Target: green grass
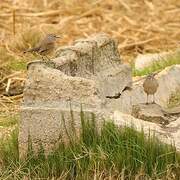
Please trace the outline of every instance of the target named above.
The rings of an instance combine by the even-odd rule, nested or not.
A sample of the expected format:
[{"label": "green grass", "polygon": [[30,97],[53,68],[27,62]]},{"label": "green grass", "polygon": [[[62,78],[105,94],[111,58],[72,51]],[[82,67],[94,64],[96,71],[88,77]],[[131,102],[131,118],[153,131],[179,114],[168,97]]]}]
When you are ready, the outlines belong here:
[{"label": "green grass", "polygon": [[18,123],[19,119],[19,115],[17,114],[13,115],[0,115],[0,126],[7,127],[13,126],[14,125]]},{"label": "green grass", "polygon": [[71,134],[68,133],[70,144],[66,145],[62,142],[57,149],[46,157],[43,152],[43,147],[37,156],[33,156],[33,150],[29,142],[29,152],[25,160],[19,160],[18,153],[18,142],[17,138],[18,130],[14,131],[11,137],[7,140],[0,142],[0,162],[2,162],[0,176],[3,179],[19,179],[26,178],[31,179],[40,178],[49,179],[53,178],[66,179],[99,179],[112,178],[116,179],[120,178],[129,179],[133,179],[140,176],[149,179],[168,178],[172,177],[176,178],[179,177],[180,167],[180,154],[177,153],[173,145],[162,144],[153,134],[145,138],[144,132],[138,132],[132,128],[125,127],[120,129],[111,122],[104,123],[100,133],[97,131],[96,120],[94,116],[90,119],[86,119],[83,113],[81,115],[81,123],[82,127],[79,142],[77,137],[73,127],[72,126]]},{"label": "green grass", "polygon": [[180,90],[172,94],[169,100],[168,107],[170,108],[175,107],[180,105]]},{"label": "green grass", "polygon": [[6,66],[7,69],[18,71],[26,70],[27,69],[26,65],[27,66],[26,64],[28,63],[24,61],[26,60],[20,59],[22,60],[17,60],[13,61]]},{"label": "green grass", "polygon": [[5,69],[4,71],[8,74],[10,74],[11,71],[18,71],[25,70],[26,68],[26,60],[22,57],[19,58],[19,57],[11,55],[11,53],[10,55],[8,51],[7,53],[7,50],[3,47],[4,48],[0,48],[0,55],[3,60],[3,63],[1,64],[3,69]]},{"label": "green grass", "polygon": [[134,65],[132,65],[133,71],[133,76],[141,76],[149,74],[153,72],[162,70],[167,67],[175,64],[180,64],[180,51],[178,51],[173,55],[169,56],[164,60],[156,62],[152,65],[143,69],[144,70],[139,70],[135,69]]}]

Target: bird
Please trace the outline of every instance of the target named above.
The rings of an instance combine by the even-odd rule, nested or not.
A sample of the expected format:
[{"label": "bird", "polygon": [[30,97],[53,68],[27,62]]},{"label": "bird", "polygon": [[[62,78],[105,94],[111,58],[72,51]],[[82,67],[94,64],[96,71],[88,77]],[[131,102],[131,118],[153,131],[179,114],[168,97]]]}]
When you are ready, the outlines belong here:
[{"label": "bird", "polygon": [[153,95],[153,102],[151,103],[155,103],[155,93],[156,93],[159,86],[159,84],[157,80],[156,78],[155,80],[155,77],[156,73],[152,73],[148,75],[143,83],[143,87],[145,92],[147,95],[147,99],[146,104],[148,104],[148,97],[149,95]]},{"label": "bird", "polygon": [[59,36],[54,35],[56,34],[48,34],[37,44],[38,45],[34,47],[23,52],[25,53],[29,52],[31,53],[35,53],[39,54],[42,58],[43,59],[44,59],[44,55],[47,59],[50,59],[46,56],[49,54],[54,50],[56,41],[58,38],[62,38]]}]

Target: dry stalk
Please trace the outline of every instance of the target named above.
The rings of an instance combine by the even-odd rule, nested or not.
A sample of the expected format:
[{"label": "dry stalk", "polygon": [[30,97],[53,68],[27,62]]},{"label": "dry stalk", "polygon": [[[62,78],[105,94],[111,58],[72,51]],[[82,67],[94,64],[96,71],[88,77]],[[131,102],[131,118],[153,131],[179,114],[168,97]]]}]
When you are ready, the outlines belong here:
[{"label": "dry stalk", "polygon": [[13,7],[12,13],[13,25],[13,34],[15,37],[16,31],[16,11]]},{"label": "dry stalk", "polygon": [[0,82],[0,84],[6,81],[6,80],[14,77],[21,74],[21,72],[16,72],[14,73],[4,77]]},{"label": "dry stalk", "polygon": [[7,85],[5,91],[8,95],[9,92],[9,89],[11,84],[11,80],[13,79],[8,79]]},{"label": "dry stalk", "polygon": [[150,38],[152,39],[148,39],[146,40],[133,43],[124,45],[125,46],[119,46],[119,49],[129,49],[135,46],[139,46],[150,42],[152,41],[159,40],[159,38]]}]

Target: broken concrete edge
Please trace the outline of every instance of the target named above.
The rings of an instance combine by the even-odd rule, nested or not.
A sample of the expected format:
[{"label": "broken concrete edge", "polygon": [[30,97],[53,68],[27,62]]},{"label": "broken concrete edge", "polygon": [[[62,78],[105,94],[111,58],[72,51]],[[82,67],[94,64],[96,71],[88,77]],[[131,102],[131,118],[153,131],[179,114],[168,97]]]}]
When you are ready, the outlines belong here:
[{"label": "broken concrete edge", "polygon": [[[84,54],[91,56],[99,51],[99,49],[109,44],[110,43],[112,44],[114,52],[117,54],[115,55],[119,54],[117,48],[115,40],[113,39],[108,35],[104,33],[99,33],[97,34],[93,34],[93,35],[86,39],[82,39],[76,40],[72,46],[67,46],[61,47],[56,50],[56,57],[57,58],[53,59],[53,62],[58,65],[56,66],[61,66],[77,60],[79,56],[86,55]],[[67,55],[64,55],[64,51],[65,52],[68,51],[72,53],[71,56]],[[120,63],[120,59],[119,57],[119,61]]]},{"label": "broken concrete edge", "polygon": [[[180,129],[177,129],[176,127],[177,125],[177,123],[179,127],[180,123],[178,123],[180,121],[180,118],[175,121],[171,122],[167,127],[167,129],[161,126],[162,125],[157,125],[156,123],[143,121],[143,120],[135,118],[133,116],[122,113],[118,111],[115,111],[113,115],[111,116],[112,122],[120,128],[129,127],[127,128],[132,128],[137,131],[140,132],[144,131],[142,132],[146,135],[144,136],[147,137],[150,135],[152,137],[154,137],[160,140],[162,143],[174,146],[179,153],[180,151],[180,143],[179,139]],[[169,129],[174,129],[175,127],[176,129],[177,130],[173,133],[170,132]]]},{"label": "broken concrete edge", "polygon": [[[87,38],[83,39],[85,38],[79,39],[74,41],[73,45],[69,46],[65,46],[61,47],[56,50],[56,56],[61,56],[61,53],[67,50],[68,50],[81,53],[84,54],[89,54],[90,51],[93,51],[94,47],[96,50],[96,48],[98,49],[102,47],[108,45],[106,44],[112,43],[114,45],[114,49],[117,42],[112,37],[105,33],[96,33],[98,34],[93,34]],[[86,49],[87,44],[90,44],[91,49]],[[84,46],[85,46],[85,49],[81,48]]]},{"label": "broken concrete edge", "polygon": [[[106,82],[101,90],[100,85],[100,81],[104,80],[100,75],[99,79],[95,78],[89,79],[82,77],[74,76],[76,77],[69,76],[63,72],[57,69],[53,69],[40,62],[40,64],[37,63],[33,64],[33,62],[29,68],[23,99],[24,100],[23,104],[28,104],[30,105],[42,101],[42,103],[48,102],[50,103],[58,101],[63,103],[64,100],[68,101],[70,100],[73,102],[81,103],[93,106],[100,107],[104,108],[104,105],[107,104],[108,100],[105,94],[101,92],[105,89],[112,93],[112,99],[118,99],[115,97],[116,93],[122,94],[121,93],[131,89],[132,82],[131,75],[131,67],[127,64],[122,64],[119,66],[117,66],[114,72],[111,72],[111,67],[108,74],[111,76],[110,83]],[[119,76],[118,79],[113,77],[115,72],[115,77]],[[113,91],[113,86],[116,86],[115,91]]]},{"label": "broken concrete edge", "polygon": [[35,61],[28,62],[27,65],[27,70],[29,70],[31,66],[41,64],[48,67],[57,69],[58,66],[52,61],[50,60],[33,60]]},{"label": "broken concrete edge", "polygon": [[27,63],[27,71],[31,65],[36,64],[43,64],[45,63],[41,60],[33,60],[35,61],[31,61]]},{"label": "broken concrete edge", "polygon": [[93,34],[87,38],[83,38],[76,40],[75,40],[74,44],[81,42],[89,42],[94,44],[95,43],[99,48],[106,45],[108,42],[113,41],[114,43],[115,39],[114,39],[109,35],[103,32],[99,32],[101,33],[97,33]]}]

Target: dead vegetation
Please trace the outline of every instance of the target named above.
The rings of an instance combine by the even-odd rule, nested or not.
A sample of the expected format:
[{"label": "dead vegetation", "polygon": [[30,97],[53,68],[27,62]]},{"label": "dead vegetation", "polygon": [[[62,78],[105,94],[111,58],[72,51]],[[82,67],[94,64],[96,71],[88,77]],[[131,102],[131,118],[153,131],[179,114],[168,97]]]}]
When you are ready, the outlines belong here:
[{"label": "dead vegetation", "polygon": [[[1,13],[0,16],[1,46],[5,46],[8,53],[13,54],[13,53],[17,54],[19,49],[19,53],[25,48],[34,44],[41,35],[48,32],[52,32],[62,34],[63,38],[59,45],[70,43],[75,39],[83,36],[85,37],[93,33],[102,31],[107,33],[119,40],[119,49],[123,55],[131,56],[137,53],[137,51],[148,52],[166,50],[177,48],[178,40],[180,36],[180,2],[176,0],[170,0],[158,1],[138,0],[140,1],[126,0],[76,0],[61,1],[55,0],[42,0],[38,1],[34,0],[29,1],[27,0],[17,0],[13,1],[5,0],[0,4]],[[16,42],[12,44],[12,40]]]},{"label": "dead vegetation", "polygon": [[[140,0],[136,1],[132,0],[63,0],[12,0],[14,1],[4,0],[0,3],[0,83],[0,92],[7,84],[9,74],[13,74],[20,70],[20,77],[24,76],[26,69],[26,62],[35,58],[33,55],[28,55],[24,56],[22,52],[26,49],[35,45],[42,36],[47,33],[52,33],[61,34],[63,38],[59,43],[59,46],[72,43],[76,39],[89,36],[90,35],[97,32],[105,32],[117,39],[119,43],[119,47],[118,47],[124,61],[131,61],[139,53],[153,52],[168,51],[176,49],[179,45],[180,37],[180,1],[174,0],[166,0],[162,1],[158,0]],[[3,98],[0,98],[0,104],[4,103]],[[15,102],[10,97],[9,100]]]}]

